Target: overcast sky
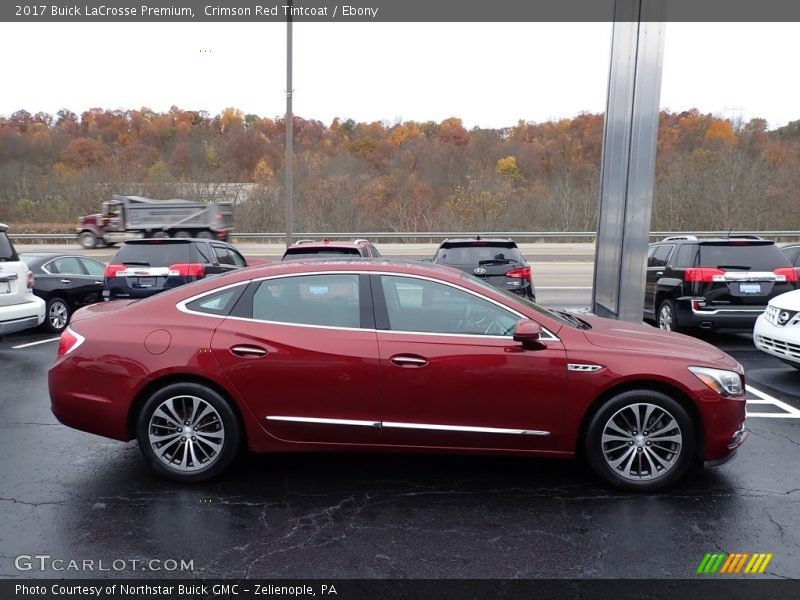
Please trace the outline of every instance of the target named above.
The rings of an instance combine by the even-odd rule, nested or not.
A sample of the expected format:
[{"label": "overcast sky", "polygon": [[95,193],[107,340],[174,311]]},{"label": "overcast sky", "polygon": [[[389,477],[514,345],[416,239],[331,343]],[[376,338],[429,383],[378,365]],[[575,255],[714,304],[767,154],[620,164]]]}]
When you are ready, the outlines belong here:
[{"label": "overcast sky", "polygon": [[[537,122],[605,110],[611,35],[611,23],[355,23],[294,23],[294,113],[329,124],[335,116],[363,121],[440,120],[453,116],[462,118],[467,126],[500,127],[513,125],[520,119]],[[80,24],[46,23],[0,23],[0,51],[3,57],[3,85],[0,94],[0,115],[7,116],[19,109],[54,113],[65,107],[79,114],[90,107],[127,110],[144,106],[162,112],[173,106],[216,114],[229,105],[261,116],[276,117],[285,112],[286,23],[102,23]],[[693,108],[727,117],[765,117],[773,128],[800,119],[800,79],[796,75],[800,46],[800,23],[759,24],[755,23],[667,23],[661,106],[675,111]]]}]

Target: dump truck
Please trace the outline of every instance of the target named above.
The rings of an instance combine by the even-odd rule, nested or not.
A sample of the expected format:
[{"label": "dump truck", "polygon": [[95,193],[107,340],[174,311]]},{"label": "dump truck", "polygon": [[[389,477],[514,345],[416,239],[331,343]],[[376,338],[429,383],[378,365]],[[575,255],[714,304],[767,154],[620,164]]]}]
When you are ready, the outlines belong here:
[{"label": "dump truck", "polygon": [[102,213],[82,216],[77,230],[79,242],[83,248],[91,249],[101,245],[112,246],[130,239],[157,237],[192,237],[206,239],[216,239],[227,241],[233,226],[233,209],[232,204],[224,202],[201,203],[196,201],[180,199],[163,200],[134,196],[113,195],[111,199],[102,203]]}]

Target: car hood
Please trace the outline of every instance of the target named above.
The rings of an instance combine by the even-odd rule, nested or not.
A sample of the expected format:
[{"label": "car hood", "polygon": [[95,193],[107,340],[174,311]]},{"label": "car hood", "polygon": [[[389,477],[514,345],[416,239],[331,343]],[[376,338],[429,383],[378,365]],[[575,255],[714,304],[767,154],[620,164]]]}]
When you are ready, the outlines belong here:
[{"label": "car hood", "polygon": [[797,290],[789,292],[776,296],[769,301],[769,304],[779,309],[794,311],[800,310],[800,290]]},{"label": "car hood", "polygon": [[733,358],[709,343],[678,333],[664,331],[648,325],[603,318],[592,315],[581,314],[580,318],[589,323],[593,327],[584,331],[586,338],[592,345],[603,348],[626,350],[633,354],[648,353],[673,358],[682,358],[692,362],[709,365],[711,363],[730,368],[738,364]]}]

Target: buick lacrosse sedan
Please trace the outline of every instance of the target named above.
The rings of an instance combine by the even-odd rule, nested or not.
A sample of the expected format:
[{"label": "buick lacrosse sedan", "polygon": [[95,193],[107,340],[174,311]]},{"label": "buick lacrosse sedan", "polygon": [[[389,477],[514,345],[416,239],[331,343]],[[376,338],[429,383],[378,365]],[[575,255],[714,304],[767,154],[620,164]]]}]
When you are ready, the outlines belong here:
[{"label": "buick lacrosse sedan", "polygon": [[56,362],[48,375],[53,414],[67,426],[123,441],[136,439],[147,461],[161,474],[180,481],[204,480],[225,471],[241,449],[257,452],[345,450],[491,453],[585,459],[603,480],[622,489],[653,491],[675,482],[694,461],[711,466],[727,461],[746,438],[744,372],[732,357],[702,341],[647,326],[549,310],[447,266],[342,259],[327,261],[292,261],[245,269],[183,286],[144,300],[97,304],[77,311],[61,338]]}]

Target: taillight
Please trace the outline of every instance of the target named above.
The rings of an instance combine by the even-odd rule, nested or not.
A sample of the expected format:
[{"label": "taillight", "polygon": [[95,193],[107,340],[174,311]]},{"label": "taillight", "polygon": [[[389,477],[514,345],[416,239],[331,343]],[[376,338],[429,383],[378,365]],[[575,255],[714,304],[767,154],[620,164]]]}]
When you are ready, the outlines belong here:
[{"label": "taillight", "polygon": [[119,272],[126,269],[126,265],[112,264],[107,264],[105,268],[105,277],[109,277],[108,278],[117,276]]},{"label": "taillight", "polygon": [[202,277],[204,274],[204,265],[197,263],[182,263],[178,264],[169,265],[169,271],[168,276],[195,277]]},{"label": "taillight", "polygon": [[71,352],[81,345],[85,339],[84,337],[76,333],[68,326],[62,333],[59,340],[58,351],[58,356],[62,356]]},{"label": "taillight", "polygon": [[530,280],[531,278],[531,267],[525,267],[511,270],[506,273],[506,277],[515,278],[520,278]]},{"label": "taillight", "polygon": [[788,267],[783,268],[778,268],[773,271],[776,276],[776,281],[783,282],[796,282],[800,281],[798,277],[798,272],[794,268]]},{"label": "taillight", "polygon": [[34,276],[32,272],[28,270],[27,275],[27,288],[31,290],[34,286]]},{"label": "taillight", "polygon": [[685,280],[688,282],[718,282],[725,281],[725,274],[723,270],[714,268],[687,268],[685,272]]}]

